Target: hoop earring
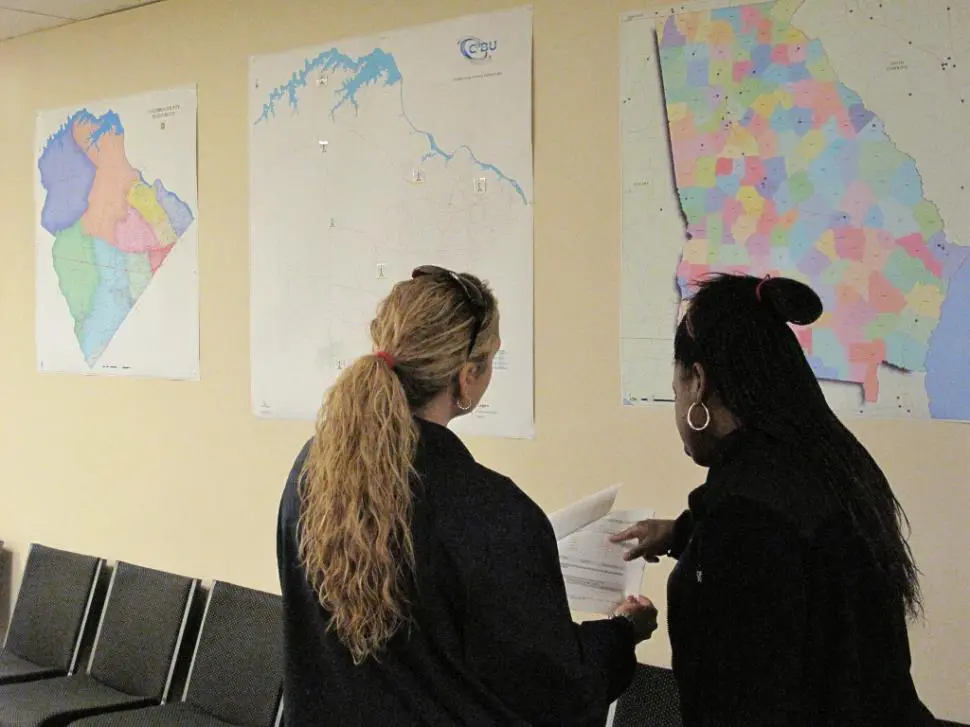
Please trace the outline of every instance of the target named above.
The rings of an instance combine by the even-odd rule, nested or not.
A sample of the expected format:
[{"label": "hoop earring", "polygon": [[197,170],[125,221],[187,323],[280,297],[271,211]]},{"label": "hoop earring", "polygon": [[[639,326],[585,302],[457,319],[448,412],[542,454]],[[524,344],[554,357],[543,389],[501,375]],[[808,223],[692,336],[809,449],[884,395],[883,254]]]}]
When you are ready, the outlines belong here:
[{"label": "hoop earring", "polygon": [[[686,415],[686,421],[691,430],[697,432],[701,432],[707,429],[711,421],[711,415],[709,410],[703,402],[695,402],[690,405]],[[700,425],[695,425],[692,419],[692,415],[696,407],[700,406],[705,416],[704,422]]]},{"label": "hoop earring", "polygon": [[469,411],[472,407],[472,403],[470,399],[467,400],[467,403],[464,403],[461,398],[458,398],[456,402],[457,405],[460,410],[465,412]]}]

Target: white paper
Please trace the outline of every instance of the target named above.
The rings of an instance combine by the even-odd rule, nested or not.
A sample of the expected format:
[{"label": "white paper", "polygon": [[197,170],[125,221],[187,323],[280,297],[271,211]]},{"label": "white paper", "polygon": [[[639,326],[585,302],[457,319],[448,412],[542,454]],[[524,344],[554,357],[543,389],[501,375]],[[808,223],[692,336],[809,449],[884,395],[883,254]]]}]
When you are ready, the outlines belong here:
[{"label": "white paper", "polygon": [[198,214],[197,193],[197,99],[194,85],[42,112],[37,115],[35,158],[36,347],[39,371],[196,380],[199,376]]},{"label": "white paper", "polygon": [[550,515],[549,519],[553,527],[557,541],[562,539],[601,518],[610,512],[622,485],[614,485],[589,496]]},{"label": "white paper", "polygon": [[561,566],[571,610],[584,613],[609,614],[628,595],[638,595],[646,563],[641,559],[628,562],[622,558],[628,546],[609,542],[611,536],[642,520],[653,517],[653,511],[646,509],[611,511],[621,486],[617,485],[605,489],[581,501],[554,513],[549,518],[557,537]]},{"label": "white paper", "polygon": [[373,348],[368,328],[381,299],[417,266],[430,263],[473,273],[490,283],[500,303],[502,349],[496,357],[491,387],[476,411],[455,421],[454,429],[461,434],[516,437],[533,437],[532,9],[522,9],[471,16],[370,37],[336,40],[321,46],[252,58],[250,71],[251,187],[251,339],[253,407],[257,417],[314,420],[325,392],[345,367]]}]

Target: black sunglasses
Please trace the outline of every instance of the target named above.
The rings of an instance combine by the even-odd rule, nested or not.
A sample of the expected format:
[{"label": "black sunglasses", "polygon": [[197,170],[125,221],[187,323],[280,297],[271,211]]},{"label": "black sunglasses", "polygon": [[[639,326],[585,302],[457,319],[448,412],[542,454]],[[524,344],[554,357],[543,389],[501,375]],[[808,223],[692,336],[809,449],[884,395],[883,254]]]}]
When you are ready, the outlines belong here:
[{"label": "black sunglasses", "polygon": [[470,357],[475,345],[489,307],[489,304],[479,286],[468,280],[462,275],[446,268],[433,265],[424,265],[414,269],[412,273],[412,279],[427,276],[441,278],[446,278],[454,282],[462,292],[473,315],[473,321],[472,332],[467,355]]}]

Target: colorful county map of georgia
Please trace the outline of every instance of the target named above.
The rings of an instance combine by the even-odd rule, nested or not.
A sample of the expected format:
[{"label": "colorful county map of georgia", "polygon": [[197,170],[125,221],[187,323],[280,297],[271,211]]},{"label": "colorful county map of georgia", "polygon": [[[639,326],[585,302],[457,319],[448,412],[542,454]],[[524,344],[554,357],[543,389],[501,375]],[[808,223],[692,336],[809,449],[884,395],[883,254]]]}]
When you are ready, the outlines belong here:
[{"label": "colorful county map of georgia", "polygon": [[970,248],[949,240],[938,208],[924,196],[922,180],[914,159],[896,147],[879,118],[837,76],[820,41],[808,37],[792,23],[802,0],[782,1],[672,16],[658,26],[661,67],[676,184],[689,231],[677,272],[679,290],[687,298],[693,282],[709,272],[787,275],[808,282],[823,298],[826,313],[813,327],[796,330],[816,374],[824,379],[861,384],[866,401],[878,400],[878,369],[883,363],[908,371],[926,371],[925,385],[932,418],[970,419]]},{"label": "colorful county map of georgia", "polygon": [[46,193],[40,225],[54,237],[52,263],[63,295],[74,322],[74,333],[89,368],[94,366],[174,246],[195,219],[191,209],[157,179],[152,185],[129,163],[125,151],[125,133],[120,118],[113,111],[97,117],[83,109],[73,114],[48,140],[38,162],[41,184]]}]

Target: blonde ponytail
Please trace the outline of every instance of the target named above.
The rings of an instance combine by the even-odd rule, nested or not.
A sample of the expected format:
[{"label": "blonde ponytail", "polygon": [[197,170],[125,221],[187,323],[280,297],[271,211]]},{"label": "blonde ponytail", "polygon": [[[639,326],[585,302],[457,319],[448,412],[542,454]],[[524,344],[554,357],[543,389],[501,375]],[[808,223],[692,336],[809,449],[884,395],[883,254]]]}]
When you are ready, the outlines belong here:
[{"label": "blonde ponytail", "polygon": [[370,330],[376,346],[394,356],[365,355],[344,370],[326,396],[304,467],[301,491],[300,558],[321,605],[331,614],[330,626],[358,664],[379,651],[409,618],[408,584],[415,565],[411,523],[414,464],[419,434],[413,414],[422,406],[453,383],[461,366],[471,360],[483,360],[498,343],[498,315],[493,295],[483,283],[468,275],[492,304],[472,353],[468,355],[469,337],[474,324],[452,285],[438,279],[419,279],[398,284],[381,306]]},{"label": "blonde ponytail", "polygon": [[413,547],[410,529],[411,500],[410,481],[418,434],[403,387],[384,361],[369,355],[352,364],[329,391],[306,462],[305,482],[326,483],[327,495],[321,498],[318,488],[304,487],[301,517],[301,558],[308,572],[318,574],[313,585],[322,604],[332,615],[331,626],[350,649],[356,664],[387,641],[406,618],[406,600],[401,572],[413,569]]}]

